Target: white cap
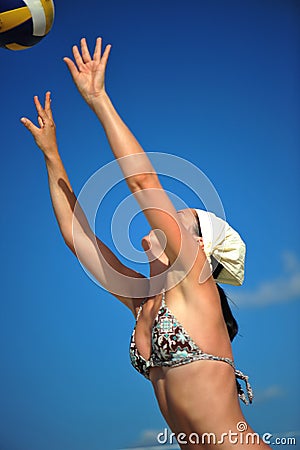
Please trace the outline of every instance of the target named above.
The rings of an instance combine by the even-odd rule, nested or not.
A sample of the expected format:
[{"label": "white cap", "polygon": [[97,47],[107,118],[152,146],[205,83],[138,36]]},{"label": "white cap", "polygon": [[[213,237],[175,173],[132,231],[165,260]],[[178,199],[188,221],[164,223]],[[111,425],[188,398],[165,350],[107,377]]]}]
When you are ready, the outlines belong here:
[{"label": "white cap", "polygon": [[199,219],[203,240],[204,250],[213,272],[218,262],[222,264],[223,267],[218,276],[215,278],[217,282],[229,284],[238,286],[243,284],[244,278],[244,267],[246,248],[245,244],[238,233],[225,221],[217,216],[213,213],[198,209],[195,209]]}]

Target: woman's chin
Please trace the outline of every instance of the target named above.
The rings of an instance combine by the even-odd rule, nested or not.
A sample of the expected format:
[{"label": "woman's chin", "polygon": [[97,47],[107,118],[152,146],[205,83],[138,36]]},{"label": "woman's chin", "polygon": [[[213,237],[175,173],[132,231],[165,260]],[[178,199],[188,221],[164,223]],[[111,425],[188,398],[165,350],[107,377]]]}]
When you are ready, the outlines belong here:
[{"label": "woman's chin", "polygon": [[148,239],[145,237],[143,237],[141,241],[142,248],[143,248],[145,252],[146,252],[150,250],[150,245]]},{"label": "woman's chin", "polygon": [[148,236],[142,238],[141,243],[143,249],[146,254],[149,261],[150,262],[158,261],[162,263],[164,262],[166,258],[165,258],[163,253],[161,249],[155,246],[156,245],[152,246],[150,240]]},{"label": "woman's chin", "polygon": [[142,246],[147,257],[149,262],[152,262],[160,258],[156,255],[151,251],[151,246],[150,248],[149,241],[148,243],[147,240],[144,243],[142,240]]}]

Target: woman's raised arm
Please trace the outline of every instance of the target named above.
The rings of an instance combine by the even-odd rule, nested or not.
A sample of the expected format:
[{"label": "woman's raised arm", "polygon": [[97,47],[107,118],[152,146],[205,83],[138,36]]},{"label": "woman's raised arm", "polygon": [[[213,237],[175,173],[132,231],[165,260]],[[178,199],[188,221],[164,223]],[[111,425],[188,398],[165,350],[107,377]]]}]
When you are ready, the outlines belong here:
[{"label": "woman's raised arm", "polygon": [[182,266],[179,270],[189,271],[194,265],[196,257],[198,261],[197,267],[194,272],[199,279],[199,268],[205,280],[211,275],[204,251],[197,244],[178,219],[175,208],[161,185],[157,175],[147,155],[132,133],[123,121],[114,107],[105,89],[105,71],[111,46],[107,46],[102,56],[101,49],[102,40],[98,37],[93,57],[90,55],[85,38],[81,40],[81,54],[77,46],[73,46],[73,54],[75,62],[68,58],[64,59],[70,71],[77,88],[99,119],[105,131],[112,150],[115,157],[118,161],[128,185],[138,202],[152,228],[162,230],[166,237],[166,244],[165,251],[171,264],[180,260]]},{"label": "woman's raised arm", "polygon": [[64,59],[72,76],[74,82],[80,93],[87,103],[96,114],[100,121],[105,131],[112,150],[116,159],[128,156],[137,155],[134,164],[132,157],[126,164],[126,158],[122,160],[120,165],[126,179],[134,173],[135,179],[131,178],[129,181],[133,182],[143,177],[135,168],[141,169],[144,173],[155,172],[149,160],[145,155],[144,151],[132,133],[123,121],[115,109],[105,89],[105,72],[111,47],[111,45],[107,45],[103,54],[101,54],[102,42],[102,38],[97,38],[93,57],[91,57],[85,38],[81,39],[81,53],[77,46],[73,46],[73,54],[75,63],[69,58],[65,57]]},{"label": "woman's raised arm", "polygon": [[[62,235],[66,244],[74,254],[88,270],[100,283],[104,287],[125,304],[135,315],[136,309],[136,302],[132,299],[137,297],[133,291],[134,285],[131,278],[145,278],[141,274],[123,265],[113,252],[99,239],[95,236],[81,207],[73,191],[58,150],[55,127],[50,104],[50,92],[46,92],[45,108],[42,107],[37,96],[33,97],[38,114],[38,120],[40,127],[35,126],[29,119],[22,117],[21,121],[31,133],[44,156],[48,175],[50,194],[54,212]],[[128,294],[121,296],[121,291]],[[147,291],[145,282],[145,293]]]}]

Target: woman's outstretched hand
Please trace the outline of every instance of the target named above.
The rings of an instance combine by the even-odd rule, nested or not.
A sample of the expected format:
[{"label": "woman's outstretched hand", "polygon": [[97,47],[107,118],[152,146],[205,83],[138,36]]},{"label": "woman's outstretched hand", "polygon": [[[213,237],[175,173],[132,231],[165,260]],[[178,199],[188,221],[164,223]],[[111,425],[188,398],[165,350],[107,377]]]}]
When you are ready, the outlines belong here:
[{"label": "woman's outstretched hand", "polygon": [[102,55],[101,56],[102,38],[97,38],[93,58],[91,56],[85,38],[81,38],[81,54],[77,46],[73,46],[73,52],[75,63],[69,58],[65,57],[64,60],[68,67],[74,81],[80,93],[89,105],[93,108],[93,103],[95,99],[105,93],[105,71],[111,47],[111,45],[107,45]]},{"label": "woman's outstretched hand", "polygon": [[57,151],[57,145],[55,124],[53,118],[51,107],[51,103],[50,92],[47,92],[45,96],[45,104],[44,109],[42,106],[38,98],[38,96],[34,96],[34,101],[38,115],[38,122],[40,127],[35,126],[28,118],[22,117],[21,121],[24,125],[31,133],[37,145],[41,149],[45,156],[50,156]]}]

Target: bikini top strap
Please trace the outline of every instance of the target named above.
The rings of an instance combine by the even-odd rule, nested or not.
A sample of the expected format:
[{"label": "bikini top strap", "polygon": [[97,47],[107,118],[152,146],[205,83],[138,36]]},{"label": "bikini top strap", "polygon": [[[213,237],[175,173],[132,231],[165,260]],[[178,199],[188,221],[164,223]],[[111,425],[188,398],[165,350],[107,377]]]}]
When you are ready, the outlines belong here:
[{"label": "bikini top strap", "polygon": [[140,314],[142,310],[142,308],[144,304],[147,299],[146,297],[141,303],[136,317],[136,322],[138,321]]},{"label": "bikini top strap", "polygon": [[[138,321],[140,314],[142,310],[142,308],[144,304],[147,300],[147,298],[145,298],[142,302],[139,308],[136,318],[136,322]],[[165,299],[165,289],[163,289],[162,294],[162,307],[165,307],[166,306]]]},{"label": "bikini top strap", "polygon": [[165,299],[165,289],[163,289],[162,294],[162,299],[161,306],[164,307],[166,306]]}]

